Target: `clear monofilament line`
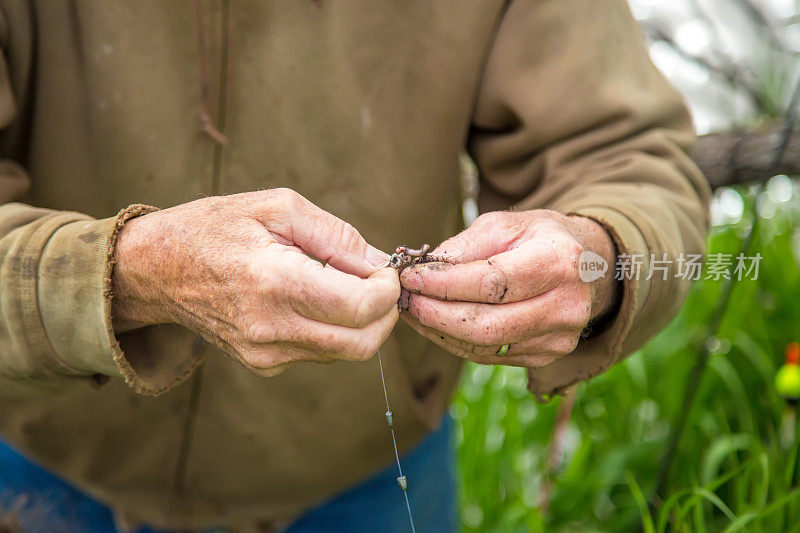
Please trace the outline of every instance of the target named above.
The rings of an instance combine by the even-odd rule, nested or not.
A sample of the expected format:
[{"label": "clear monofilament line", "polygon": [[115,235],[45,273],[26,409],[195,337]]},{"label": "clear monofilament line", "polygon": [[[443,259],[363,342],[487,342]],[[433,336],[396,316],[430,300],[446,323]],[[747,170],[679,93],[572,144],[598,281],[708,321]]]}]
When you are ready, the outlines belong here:
[{"label": "clear monofilament line", "polygon": [[392,439],[397,466],[399,475],[398,480],[398,484],[402,490],[405,500],[412,533],[416,533],[409,499],[407,491],[407,480],[402,471],[393,424],[393,415],[390,407],[385,379],[382,362],[381,353],[379,349],[377,353],[381,380],[386,406],[386,411],[385,416],[391,432]]}]

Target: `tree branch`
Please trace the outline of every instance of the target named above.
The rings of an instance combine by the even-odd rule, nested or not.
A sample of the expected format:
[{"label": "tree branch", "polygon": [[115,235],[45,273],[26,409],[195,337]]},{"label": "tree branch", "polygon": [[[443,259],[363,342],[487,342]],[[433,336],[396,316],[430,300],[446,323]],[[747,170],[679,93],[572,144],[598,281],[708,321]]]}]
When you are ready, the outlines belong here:
[{"label": "tree branch", "polygon": [[750,0],[735,0],[735,2],[754,24],[762,29],[765,36],[770,45],[779,51],[786,52],[786,47],[778,35],[778,31],[773,23],[763,12],[760,7]]},{"label": "tree branch", "polygon": [[774,107],[767,97],[750,81],[748,77],[736,63],[731,61],[723,65],[716,64],[706,57],[690,53],[677,44],[673,38],[660,28],[653,24],[644,24],[643,26],[646,32],[653,41],[659,41],[665,43],[684,59],[698,65],[714,75],[721,76],[730,86],[740,88],[762,114],[770,114]]},{"label": "tree branch", "polygon": [[713,188],[753,182],[762,182],[777,174],[800,175],[800,132],[795,131],[789,136],[787,145],[781,161],[775,168],[771,168],[775,151],[780,145],[784,131],[783,124],[775,124],[754,130],[733,130],[728,132],[714,133],[699,137],[693,155],[695,161],[707,177]]}]

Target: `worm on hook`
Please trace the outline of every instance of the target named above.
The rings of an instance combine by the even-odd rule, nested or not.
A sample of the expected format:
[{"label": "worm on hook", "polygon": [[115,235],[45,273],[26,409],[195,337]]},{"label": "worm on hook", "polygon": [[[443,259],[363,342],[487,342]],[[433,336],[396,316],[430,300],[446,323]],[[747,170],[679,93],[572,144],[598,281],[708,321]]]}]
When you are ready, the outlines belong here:
[{"label": "worm on hook", "polygon": [[417,249],[410,248],[406,246],[398,246],[395,251],[395,252],[390,258],[387,265],[399,270],[405,267],[423,260],[431,248],[428,244],[424,244],[421,248]]}]

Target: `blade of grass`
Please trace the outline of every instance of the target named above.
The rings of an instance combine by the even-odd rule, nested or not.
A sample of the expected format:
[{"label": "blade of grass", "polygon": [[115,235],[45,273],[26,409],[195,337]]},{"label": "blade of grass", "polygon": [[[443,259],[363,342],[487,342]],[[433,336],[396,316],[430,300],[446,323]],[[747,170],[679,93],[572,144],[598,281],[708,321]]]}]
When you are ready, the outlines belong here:
[{"label": "blade of grass", "polygon": [[639,510],[644,533],[655,533],[655,527],[644,495],[634,477],[629,472],[625,472],[625,479]]}]

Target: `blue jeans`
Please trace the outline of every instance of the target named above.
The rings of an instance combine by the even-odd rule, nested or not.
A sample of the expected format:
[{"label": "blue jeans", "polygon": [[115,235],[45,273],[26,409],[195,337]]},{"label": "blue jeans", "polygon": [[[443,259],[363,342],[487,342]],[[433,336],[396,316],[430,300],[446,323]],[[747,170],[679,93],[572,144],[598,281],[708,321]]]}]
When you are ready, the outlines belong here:
[{"label": "blue jeans", "polygon": [[[115,529],[111,512],[107,507],[30,462],[0,441],[0,527],[6,513],[11,509],[17,522],[25,533],[49,532],[54,533],[115,533]],[[387,533],[406,533],[410,530],[405,502],[396,481],[396,465],[393,463],[382,472],[303,515],[285,533],[363,533],[379,531]],[[458,529],[455,494],[454,459],[451,442],[451,421],[447,416],[440,429],[430,435],[418,446],[400,460],[408,480],[408,491],[416,527],[418,532],[455,533]],[[155,533],[146,527],[138,533]]]}]

